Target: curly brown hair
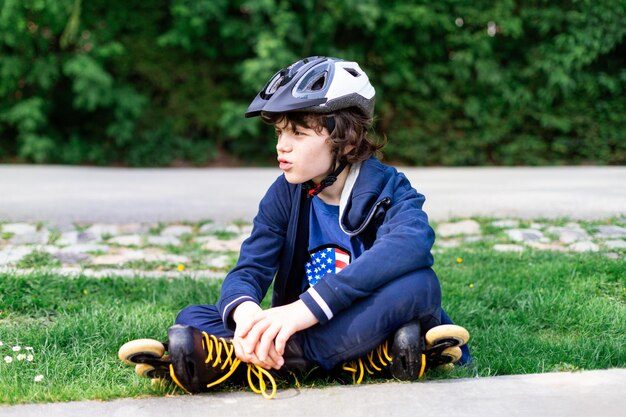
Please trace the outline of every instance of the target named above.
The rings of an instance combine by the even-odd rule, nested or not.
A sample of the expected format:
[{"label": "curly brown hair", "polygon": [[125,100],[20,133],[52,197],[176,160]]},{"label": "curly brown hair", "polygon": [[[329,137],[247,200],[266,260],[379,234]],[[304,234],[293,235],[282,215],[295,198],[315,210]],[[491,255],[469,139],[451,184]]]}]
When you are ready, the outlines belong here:
[{"label": "curly brown hair", "polygon": [[363,161],[376,154],[385,144],[371,140],[368,136],[373,122],[372,118],[363,115],[359,110],[348,108],[332,113],[325,114],[301,112],[273,113],[262,112],[261,117],[265,123],[273,125],[284,123],[288,123],[293,131],[298,126],[313,130],[320,135],[323,130],[334,123],[329,139],[331,143],[332,151],[337,163],[343,160],[351,164]]}]

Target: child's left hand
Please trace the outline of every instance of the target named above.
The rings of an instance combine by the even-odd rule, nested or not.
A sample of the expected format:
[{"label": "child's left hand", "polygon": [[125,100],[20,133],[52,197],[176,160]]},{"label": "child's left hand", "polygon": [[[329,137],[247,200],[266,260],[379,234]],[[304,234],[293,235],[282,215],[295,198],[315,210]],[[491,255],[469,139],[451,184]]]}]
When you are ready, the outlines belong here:
[{"label": "child's left hand", "polygon": [[290,337],[297,332],[310,327],[318,323],[318,321],[313,314],[300,299],[298,301],[284,306],[276,307],[263,311],[246,336],[247,342],[254,341],[256,346],[254,352],[257,358],[262,362],[266,361],[271,355],[273,348],[281,359],[278,363],[282,366],[284,353],[286,344]]}]

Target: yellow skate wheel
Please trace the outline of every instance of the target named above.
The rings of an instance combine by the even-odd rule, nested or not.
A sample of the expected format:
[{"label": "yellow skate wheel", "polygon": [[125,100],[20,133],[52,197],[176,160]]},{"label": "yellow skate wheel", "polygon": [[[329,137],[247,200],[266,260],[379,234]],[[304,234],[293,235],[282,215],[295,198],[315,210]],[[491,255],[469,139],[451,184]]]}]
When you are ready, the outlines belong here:
[{"label": "yellow skate wheel", "polygon": [[426,343],[428,347],[447,340],[451,340],[456,342],[456,346],[462,346],[466,344],[470,337],[469,332],[461,326],[447,324],[434,327],[427,332],[425,336]]},{"label": "yellow skate wheel", "polygon": [[137,339],[126,343],[119,348],[118,355],[119,359],[130,365],[133,365],[141,363],[140,358],[155,358],[157,359],[162,357],[165,351],[163,344],[161,342],[151,339]]},{"label": "yellow skate wheel", "polygon": [[135,367],[135,372],[138,376],[147,378],[154,379],[155,367],[151,365],[147,364],[137,364]]},{"label": "yellow skate wheel", "polygon": [[153,380],[157,379],[158,380],[165,379],[169,379],[169,369],[164,367],[156,367],[150,364],[137,364],[135,367],[135,372],[138,376],[143,377],[149,378]]},{"label": "yellow skate wheel", "polygon": [[458,362],[462,355],[462,351],[461,351],[460,347],[456,346],[448,348],[447,348],[442,351],[441,355],[440,355],[445,363],[450,365],[454,363]]}]

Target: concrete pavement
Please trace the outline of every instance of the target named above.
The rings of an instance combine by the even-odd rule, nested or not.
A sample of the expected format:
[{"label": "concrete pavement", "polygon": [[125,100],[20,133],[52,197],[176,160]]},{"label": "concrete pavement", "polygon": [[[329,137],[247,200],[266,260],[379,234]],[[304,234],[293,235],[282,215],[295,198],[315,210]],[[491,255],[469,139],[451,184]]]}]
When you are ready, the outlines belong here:
[{"label": "concrete pavement", "polygon": [[[220,223],[239,219],[250,221],[256,212],[259,200],[281,171],[274,168],[155,169],[131,169],[80,167],[0,165],[0,219],[7,221],[37,221],[98,223],[169,221],[210,219]],[[425,208],[431,219],[440,220],[458,217],[484,216],[529,218],[548,217],[569,217],[573,219],[604,218],[626,214],[626,167],[525,167],[521,168],[401,168],[416,189],[427,197]]]},{"label": "concrete pavement", "polygon": [[626,408],[626,369],[569,373],[555,373],[424,382],[367,384],[358,386],[339,386],[320,389],[291,389],[280,391],[275,399],[269,401],[251,392],[222,393],[162,398],[128,399],[105,402],[96,401],[0,407],[0,417],[84,417],[138,417],[169,416],[203,417],[207,416],[268,417],[288,416],[317,417],[325,416],[348,417],[371,416],[417,416],[509,417],[526,416],[611,417],[624,416]]},{"label": "concrete pavement", "polygon": [[[268,401],[250,392],[225,393],[165,398],[128,399],[107,402],[93,401],[65,403],[0,406],[0,416],[124,416],[183,415],[190,417],[211,415],[228,416],[281,416],[285,415],[320,416],[367,416],[371,415],[414,416],[430,415],[445,416],[626,416],[626,369],[510,376],[411,383],[391,383],[280,391],[276,400]],[[133,222],[213,219],[218,222],[253,218],[260,198],[279,172],[275,169],[134,169],[0,165],[0,221],[93,222]],[[562,168],[403,168],[416,189],[427,196],[426,210],[433,219],[440,220],[455,217],[485,216],[530,218],[535,217],[589,219],[626,215],[626,167],[566,167]]]}]

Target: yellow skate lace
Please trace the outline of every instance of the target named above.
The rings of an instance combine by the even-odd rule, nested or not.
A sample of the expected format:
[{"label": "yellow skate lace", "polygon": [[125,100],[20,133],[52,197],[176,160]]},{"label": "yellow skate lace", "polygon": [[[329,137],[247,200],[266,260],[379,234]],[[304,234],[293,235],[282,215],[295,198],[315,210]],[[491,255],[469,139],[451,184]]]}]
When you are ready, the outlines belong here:
[{"label": "yellow skate lace", "polygon": [[[203,332],[203,347],[207,352],[207,357],[205,361],[208,364],[212,362],[211,367],[216,368],[221,365],[220,369],[224,370],[229,366],[231,367],[223,376],[207,384],[207,388],[215,386],[225,381],[234,373],[241,363],[240,359],[236,357],[233,344],[226,340]],[[254,393],[260,394],[267,399],[272,399],[276,394],[277,386],[275,380],[271,374],[266,370],[257,365],[248,364],[248,370],[247,375],[249,386]],[[187,393],[190,393],[179,381],[174,372],[173,365],[170,364],[170,374],[174,382]],[[264,378],[268,379],[272,389],[268,395],[267,385]],[[251,373],[258,378],[258,388],[254,382]],[[222,351],[225,354],[223,359]]]},{"label": "yellow skate lace", "polygon": [[[247,376],[249,385],[252,391],[257,394],[261,394],[264,398],[268,399],[272,399],[276,394],[277,386],[275,380],[271,374],[266,370],[258,365],[248,364]],[[267,388],[264,377],[270,381],[272,389],[270,394],[267,393]],[[253,375],[257,378],[259,383],[258,388],[254,385],[253,379]]]},{"label": "yellow skate lace", "polygon": [[[372,375],[377,372],[381,372],[385,368],[393,362],[391,357],[388,352],[389,346],[387,341],[383,342],[383,343],[363,357],[343,364],[342,369],[348,372],[352,373],[353,383],[357,384],[361,384],[366,373]],[[418,379],[422,377],[425,370],[426,363],[425,356],[422,355],[421,367]]]}]

